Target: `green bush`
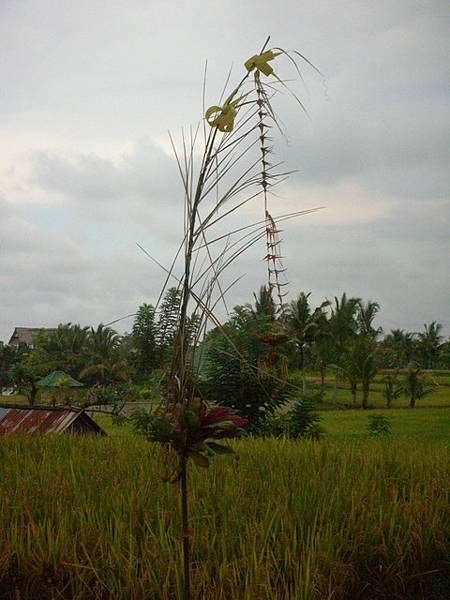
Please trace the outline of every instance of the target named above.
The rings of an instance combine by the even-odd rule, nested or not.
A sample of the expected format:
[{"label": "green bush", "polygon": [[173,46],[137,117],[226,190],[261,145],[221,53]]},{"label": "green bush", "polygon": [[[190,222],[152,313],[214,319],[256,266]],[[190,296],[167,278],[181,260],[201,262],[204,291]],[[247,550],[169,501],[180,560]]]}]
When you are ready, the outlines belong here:
[{"label": "green bush", "polygon": [[390,434],[391,432],[391,425],[389,420],[383,413],[378,415],[370,415],[368,418],[369,422],[367,427],[371,435],[375,435],[376,436]]},{"label": "green bush", "polygon": [[290,437],[297,438],[304,437],[314,439],[319,439],[324,432],[319,423],[321,418],[319,414],[315,411],[317,403],[322,401],[322,393],[313,391],[301,395],[295,402],[289,414],[289,429]]},{"label": "green bush", "polygon": [[287,437],[295,439],[301,438],[318,439],[323,435],[324,430],[320,425],[321,416],[316,412],[316,404],[322,400],[322,393],[312,391],[304,394],[297,393],[296,399],[288,398],[284,407],[285,411],[267,414],[261,426],[261,434],[264,436],[283,437]]}]

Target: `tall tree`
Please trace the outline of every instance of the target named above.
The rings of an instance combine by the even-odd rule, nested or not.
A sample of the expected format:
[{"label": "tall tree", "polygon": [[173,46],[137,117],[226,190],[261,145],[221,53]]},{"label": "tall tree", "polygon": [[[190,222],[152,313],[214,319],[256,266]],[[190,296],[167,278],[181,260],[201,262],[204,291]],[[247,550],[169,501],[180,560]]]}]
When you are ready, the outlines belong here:
[{"label": "tall tree", "polygon": [[13,370],[15,366],[19,360],[19,353],[16,349],[9,345],[5,345],[0,341],[0,394],[1,394],[2,389],[13,385]]},{"label": "tall tree", "polygon": [[38,348],[46,354],[50,370],[61,370],[66,372],[76,379],[82,370],[86,365],[86,350],[88,334],[88,327],[82,327],[78,324],[69,323],[65,324],[60,324],[56,330],[48,332],[40,332],[37,336],[35,343],[35,348]]},{"label": "tall tree", "polygon": [[361,298],[347,298],[345,291],[340,298],[334,297],[334,304],[330,303],[331,308],[330,323],[330,332],[334,340],[338,356],[343,352],[348,341],[356,335],[358,327],[357,316],[358,308],[361,302]]},{"label": "tall tree", "polygon": [[136,314],[132,330],[132,339],[135,352],[135,360],[138,372],[144,375],[148,375],[156,365],[156,348],[157,328],[155,320],[155,308],[150,304],[143,303],[139,308]]},{"label": "tall tree", "polygon": [[85,381],[98,385],[102,385],[125,381],[130,377],[130,366],[127,360],[126,355],[121,345],[120,337],[117,332],[110,328],[100,324],[95,330],[92,326],[88,333],[86,352],[86,359],[88,366],[81,371],[80,376]]},{"label": "tall tree", "polygon": [[161,303],[158,316],[157,333],[157,343],[159,358],[159,362],[167,364],[171,359],[173,347],[179,327],[181,300],[181,291],[174,287],[172,287],[167,290]]},{"label": "tall tree", "polygon": [[440,355],[443,337],[441,334],[442,329],[442,325],[434,321],[428,325],[424,323],[424,331],[417,333],[417,345],[416,343],[418,357],[423,367],[427,369],[432,369],[438,363]]},{"label": "tall tree", "polygon": [[421,368],[416,365],[410,364],[404,376],[403,387],[404,395],[410,398],[410,407],[413,408],[416,406],[416,402],[420,399],[434,391],[437,386],[434,380],[430,376],[423,372]]},{"label": "tall tree", "polygon": [[305,371],[305,351],[314,344],[320,335],[320,328],[323,323],[324,309],[330,304],[326,301],[314,310],[310,307],[309,299],[312,293],[307,293],[301,292],[296,299],[291,302],[287,311],[289,328],[293,335],[296,345],[298,353],[298,366],[302,373],[303,389],[306,390]]},{"label": "tall tree", "polygon": [[415,345],[414,334],[410,332],[406,332],[402,329],[392,329],[389,334],[385,336],[382,342],[382,348],[388,355],[386,363],[386,367],[395,368],[402,368],[407,366],[413,359],[415,351]]},{"label": "tall tree", "polygon": [[270,317],[270,319],[275,319],[275,308],[273,299],[271,294],[267,286],[264,285],[260,287],[258,294],[253,294],[255,302],[255,307],[253,312],[256,317]]},{"label": "tall tree", "polygon": [[371,301],[368,301],[365,305],[363,301],[359,301],[357,309],[357,315],[358,331],[360,335],[369,336],[375,339],[382,333],[382,327],[374,327],[373,322],[380,309],[379,303]]},{"label": "tall tree", "polygon": [[[329,330],[333,343],[334,361],[336,365],[341,366],[344,355],[351,341],[355,338],[358,328],[357,313],[361,300],[360,298],[347,298],[345,291],[340,298],[334,296],[334,304],[330,303],[331,309],[331,313],[329,321]],[[335,368],[335,378],[332,398],[335,403],[337,400],[337,382],[339,370]]]},{"label": "tall tree", "polygon": [[361,334],[350,342],[348,353],[348,361],[351,363],[354,377],[361,382],[362,392],[362,408],[367,409],[369,400],[370,384],[378,372],[379,366],[377,351],[378,347],[375,339],[370,335],[365,335]]},{"label": "tall tree", "polygon": [[48,360],[48,355],[41,348],[37,347],[31,351],[27,348],[21,349],[21,354],[20,361],[15,366],[13,370],[13,381],[16,388],[20,394],[25,395],[31,407],[35,404],[39,390],[37,386],[37,382],[51,371],[51,366]]}]

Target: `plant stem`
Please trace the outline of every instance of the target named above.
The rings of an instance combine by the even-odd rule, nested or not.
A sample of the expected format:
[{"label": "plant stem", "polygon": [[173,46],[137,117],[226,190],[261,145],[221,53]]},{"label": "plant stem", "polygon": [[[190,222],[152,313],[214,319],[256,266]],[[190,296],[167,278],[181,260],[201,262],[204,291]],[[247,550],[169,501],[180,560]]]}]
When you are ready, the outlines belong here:
[{"label": "plant stem", "polygon": [[183,572],[184,600],[190,600],[190,545],[189,532],[188,511],[188,499],[187,476],[187,459],[183,454],[180,458],[180,469],[181,491],[182,517],[183,558]]}]

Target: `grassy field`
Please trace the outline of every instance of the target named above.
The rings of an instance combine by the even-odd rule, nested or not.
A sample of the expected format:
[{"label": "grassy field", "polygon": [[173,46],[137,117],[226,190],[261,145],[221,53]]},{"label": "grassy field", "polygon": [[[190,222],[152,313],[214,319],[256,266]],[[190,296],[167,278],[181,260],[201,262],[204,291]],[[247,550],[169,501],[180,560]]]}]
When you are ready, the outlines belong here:
[{"label": "grassy field", "polygon": [[320,412],[322,419],[321,423],[326,432],[326,437],[332,440],[342,440],[350,436],[361,437],[367,435],[368,416],[382,414],[389,419],[392,429],[392,436],[397,440],[412,445],[417,442],[435,445],[444,445],[450,449],[450,408],[417,408],[413,409],[391,409],[364,411],[360,409],[354,410],[333,410]]},{"label": "grassy field", "polygon": [[[324,412],[324,424],[330,434],[321,442],[246,439],[234,443],[238,457],[216,458],[210,470],[191,468],[193,556],[193,598],[225,600],[307,600],[444,599],[450,583],[449,451],[444,442],[445,432],[417,425],[421,417],[436,427],[441,418],[450,419],[450,410],[392,411],[394,436],[375,440],[364,432],[367,419],[365,411]],[[0,447],[0,504],[3,526],[0,530],[0,599],[148,599],[167,600],[181,598],[179,558],[179,519],[175,489],[160,478],[164,470],[158,450],[123,427],[112,426],[106,416],[99,419],[114,435],[104,439],[60,437],[3,438]]]},{"label": "grassy field", "polygon": [[[450,407],[450,371],[429,371],[428,374],[437,383],[437,387],[432,393],[417,401],[417,407],[424,406],[431,408],[445,406]],[[383,382],[384,372],[378,374],[370,386],[369,405],[372,408],[382,408],[386,407],[386,401],[383,396],[384,383]],[[338,405],[351,405],[352,399],[349,384],[344,381],[338,381],[337,398]],[[325,392],[324,399],[327,404],[332,404],[332,393],[334,381],[332,374],[328,373],[325,382]],[[316,387],[319,385],[320,378],[318,373],[307,373],[306,378],[308,385]],[[400,408],[409,406],[409,398],[403,396],[393,401],[392,408]],[[293,379],[297,385],[301,385],[301,375],[299,371],[293,372]],[[360,404],[362,399],[362,391],[358,386],[357,403]]]},{"label": "grassy field", "polygon": [[[215,458],[208,472],[193,466],[190,473],[192,497],[191,525],[193,540],[193,600],[447,600],[450,583],[450,408],[449,387],[445,385],[413,409],[396,407],[391,409],[351,410],[324,404],[320,413],[326,434],[321,442],[248,439],[233,443],[238,457]],[[0,507],[3,526],[0,530],[0,600],[181,599],[181,584],[178,498],[174,486],[163,482],[164,467],[158,449],[133,433],[128,425],[115,427],[107,416],[95,417],[109,435],[107,439],[67,437],[2,438],[0,445]],[[368,415],[385,414],[391,423],[392,435],[376,439],[367,433]],[[340,388],[338,400],[344,404],[348,391]],[[371,394],[371,405],[376,405],[379,392]]]}]

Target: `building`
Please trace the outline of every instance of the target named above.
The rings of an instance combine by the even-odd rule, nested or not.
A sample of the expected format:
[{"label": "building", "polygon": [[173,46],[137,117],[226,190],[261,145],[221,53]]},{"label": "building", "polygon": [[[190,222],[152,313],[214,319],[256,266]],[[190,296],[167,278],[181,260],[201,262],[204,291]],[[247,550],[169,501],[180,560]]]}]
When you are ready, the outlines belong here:
[{"label": "building", "polygon": [[18,348],[22,343],[31,349],[33,349],[34,345],[34,340],[37,335],[41,332],[52,332],[58,330],[55,328],[38,328],[20,327],[16,327],[9,341],[9,345]]},{"label": "building", "polygon": [[84,434],[91,433],[101,435],[106,435],[96,422],[83,410],[71,407],[31,407],[0,405],[0,436],[11,434],[26,434],[37,433],[46,434],[70,432],[80,434]]}]

